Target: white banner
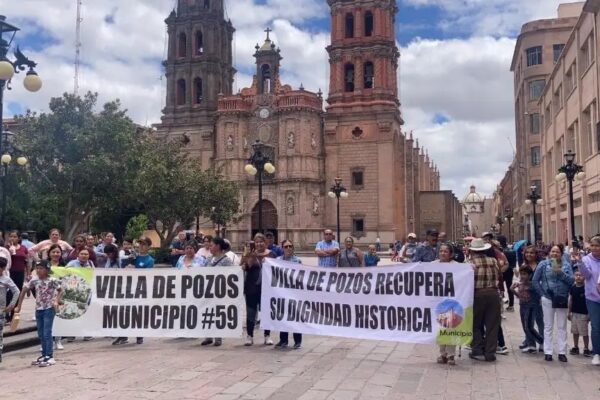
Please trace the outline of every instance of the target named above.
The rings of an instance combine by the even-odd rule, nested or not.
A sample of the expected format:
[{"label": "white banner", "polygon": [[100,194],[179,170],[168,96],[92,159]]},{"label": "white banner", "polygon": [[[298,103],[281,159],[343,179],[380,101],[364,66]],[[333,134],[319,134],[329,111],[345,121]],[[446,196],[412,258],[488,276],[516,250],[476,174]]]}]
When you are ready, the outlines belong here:
[{"label": "white banner", "polygon": [[261,310],[261,328],[274,330],[310,334],[416,343],[467,344],[472,340],[474,275],[471,265],[458,263],[418,263],[366,268],[327,268],[309,267],[268,258],[263,268]]},{"label": "white banner", "polygon": [[53,268],[53,276],[61,280],[64,293],[54,324],[54,336],[90,336],[186,337],[194,338],[203,337],[241,338],[243,307],[243,273],[239,268],[225,267],[194,268],[193,273],[173,269],[98,269],[76,268]]}]

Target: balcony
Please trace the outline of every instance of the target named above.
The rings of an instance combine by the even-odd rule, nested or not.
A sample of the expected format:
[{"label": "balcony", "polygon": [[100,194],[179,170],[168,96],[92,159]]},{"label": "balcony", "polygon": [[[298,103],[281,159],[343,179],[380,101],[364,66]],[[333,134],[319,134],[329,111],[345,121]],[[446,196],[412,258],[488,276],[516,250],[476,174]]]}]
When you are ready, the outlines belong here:
[{"label": "balcony", "polygon": [[231,96],[229,97],[223,97],[218,100],[218,112],[223,113],[231,113],[246,112],[250,112],[252,105],[252,98],[242,98],[238,96]]},{"label": "balcony", "polygon": [[291,91],[282,96],[279,97],[277,103],[278,108],[283,111],[287,109],[305,109],[307,108],[318,112],[322,111],[322,99],[313,94],[308,92],[298,91]]}]

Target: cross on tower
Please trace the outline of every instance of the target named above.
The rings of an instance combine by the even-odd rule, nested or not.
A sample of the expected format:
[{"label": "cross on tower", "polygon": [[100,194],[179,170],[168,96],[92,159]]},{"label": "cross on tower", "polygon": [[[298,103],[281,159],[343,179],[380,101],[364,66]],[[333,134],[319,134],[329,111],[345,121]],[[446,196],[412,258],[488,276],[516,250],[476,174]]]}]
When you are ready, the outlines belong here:
[{"label": "cross on tower", "polygon": [[264,32],[268,33],[267,34],[266,40],[270,40],[269,37],[270,32],[272,32],[272,31],[268,26],[267,28]]}]

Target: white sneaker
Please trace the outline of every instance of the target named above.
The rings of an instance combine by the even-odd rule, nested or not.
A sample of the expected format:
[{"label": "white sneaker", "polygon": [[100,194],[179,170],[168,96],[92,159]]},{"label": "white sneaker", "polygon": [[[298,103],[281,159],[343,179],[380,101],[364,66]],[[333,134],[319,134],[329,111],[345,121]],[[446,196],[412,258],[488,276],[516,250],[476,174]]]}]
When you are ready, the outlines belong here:
[{"label": "white sneaker", "polygon": [[55,343],[55,348],[58,350],[64,350],[64,347],[61,340],[56,340]]},{"label": "white sneaker", "polygon": [[48,365],[55,365],[56,363],[54,359],[54,358],[51,357],[45,360]]},{"label": "white sneaker", "polygon": [[253,341],[253,337],[249,336],[246,337],[245,346],[252,346],[254,342]]},{"label": "white sneaker", "polygon": [[592,365],[596,366],[600,366],[600,355],[596,354],[596,356],[595,354],[592,360]]},{"label": "white sneaker", "polygon": [[268,335],[264,337],[264,343],[265,345],[269,345],[269,346],[274,344],[271,338]]}]

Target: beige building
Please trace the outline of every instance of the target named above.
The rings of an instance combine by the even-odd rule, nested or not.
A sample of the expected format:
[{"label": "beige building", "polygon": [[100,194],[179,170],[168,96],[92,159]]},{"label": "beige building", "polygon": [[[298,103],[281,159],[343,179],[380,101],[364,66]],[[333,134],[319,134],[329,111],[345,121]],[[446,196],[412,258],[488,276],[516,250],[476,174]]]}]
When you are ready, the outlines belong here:
[{"label": "beige building", "polygon": [[556,182],[555,177],[560,167],[565,164],[564,154],[568,151],[576,152],[575,162],[583,166],[586,176],[584,181],[574,181],[575,234],[587,237],[600,232],[600,128],[598,122],[600,94],[599,53],[600,40],[597,27],[600,23],[600,0],[586,1],[573,29],[565,41],[565,48],[557,59],[538,104],[538,108],[543,115],[543,122],[541,140],[541,169],[544,204],[543,209],[543,232],[545,241],[566,242],[571,240],[571,228],[569,215],[568,184],[565,180]]},{"label": "beige building", "polygon": [[[546,191],[542,184],[542,138],[545,128],[542,121],[545,110],[541,110],[539,102],[547,82],[578,19],[583,3],[572,3],[559,5],[557,18],[533,21],[524,24],[517,41],[510,70],[514,73],[514,90],[516,133],[516,161],[514,165],[517,180],[513,211],[515,238],[524,238],[534,240],[532,207],[525,205],[526,196],[530,193],[530,187],[534,185],[540,190]],[[540,232],[541,210],[537,215],[538,232]]]},{"label": "beige building", "polygon": [[[277,170],[264,179],[262,230],[273,231],[279,239],[292,239],[298,247],[308,248],[321,239],[323,228],[336,228],[336,202],[326,196],[336,177],[341,178],[350,195],[341,201],[341,236],[353,235],[362,244],[374,242],[378,236],[382,242],[391,243],[418,229],[420,216],[419,192],[439,190],[440,174],[429,155],[420,148],[412,136],[403,134],[397,78],[399,52],[395,38],[396,0],[327,0],[331,13],[331,42],[323,52],[323,57],[329,57],[330,69],[328,99],[324,99],[320,91],[292,87],[281,80],[281,71],[284,66],[286,49],[280,49],[268,35],[256,45],[254,54],[256,68],[252,85],[236,93],[231,92],[235,70],[232,63],[232,42],[234,27],[225,17],[223,1],[179,0],[177,7],[166,20],[168,32],[168,57],[165,61],[167,84],[166,106],[157,133],[181,140],[203,169],[217,167],[240,186],[241,219],[236,224],[227,227],[228,236],[235,245],[247,241],[258,228],[258,180],[246,174],[244,168],[252,153],[252,144],[259,139],[266,147],[266,152]],[[265,37],[257,32],[256,39]]]},{"label": "beige building", "polygon": [[464,234],[479,237],[484,233],[492,230],[495,223],[494,208],[494,201],[492,197],[487,197],[481,194],[476,191],[476,186],[472,185],[469,192],[465,196],[462,201],[463,217],[464,219],[463,224]]},{"label": "beige building", "polygon": [[452,191],[447,190],[443,191],[422,191],[420,194],[420,227],[419,231],[423,237],[425,232],[431,229],[435,229],[441,232],[446,232],[447,236],[450,240],[456,240],[463,237],[463,210],[461,204]]}]

